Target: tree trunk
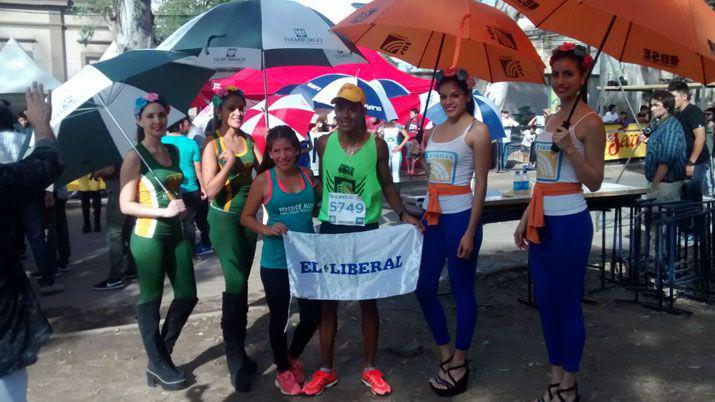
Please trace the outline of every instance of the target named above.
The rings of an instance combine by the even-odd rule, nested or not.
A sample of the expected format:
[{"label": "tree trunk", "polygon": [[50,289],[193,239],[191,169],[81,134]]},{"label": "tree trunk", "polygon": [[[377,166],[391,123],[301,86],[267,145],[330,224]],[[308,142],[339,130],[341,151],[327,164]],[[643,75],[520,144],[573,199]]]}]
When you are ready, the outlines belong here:
[{"label": "tree trunk", "polygon": [[117,45],[117,53],[121,53],[134,49],[153,48],[155,44],[153,32],[153,15],[151,9],[151,0],[117,0],[116,10],[106,18]]}]

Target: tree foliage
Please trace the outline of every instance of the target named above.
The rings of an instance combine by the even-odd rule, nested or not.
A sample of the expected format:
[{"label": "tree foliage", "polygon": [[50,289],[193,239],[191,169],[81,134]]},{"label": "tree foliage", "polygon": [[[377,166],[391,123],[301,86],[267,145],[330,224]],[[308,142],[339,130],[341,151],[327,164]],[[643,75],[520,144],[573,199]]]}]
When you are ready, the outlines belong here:
[{"label": "tree foliage", "polygon": [[[227,2],[231,0],[164,0],[159,7],[155,16],[155,27],[154,32],[158,42],[162,41],[181,26],[192,18],[217,5]],[[108,1],[106,0],[96,0],[99,1]]]}]

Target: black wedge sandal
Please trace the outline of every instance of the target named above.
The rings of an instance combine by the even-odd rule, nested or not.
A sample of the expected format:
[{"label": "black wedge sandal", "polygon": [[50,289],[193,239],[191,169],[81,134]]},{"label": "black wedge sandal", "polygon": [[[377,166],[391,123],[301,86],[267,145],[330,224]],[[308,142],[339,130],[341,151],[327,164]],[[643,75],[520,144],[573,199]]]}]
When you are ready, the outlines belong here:
[{"label": "black wedge sandal", "polygon": [[[466,391],[470,372],[469,364],[469,360],[465,360],[463,364],[445,369],[445,368],[441,366],[442,371],[449,377],[450,382],[446,381],[438,376],[434,378],[436,382],[444,386],[444,389],[435,387],[431,381],[430,386],[435,393],[436,394],[441,397],[453,397]],[[465,368],[465,373],[457,382],[451,374],[451,371]]]},{"label": "black wedge sandal", "polygon": [[566,402],[566,399],[563,398],[561,394],[564,393],[568,393],[572,392],[575,393],[576,397],[573,402],[580,402],[580,395],[581,397],[578,387],[578,383],[574,383],[574,385],[568,388],[562,389],[558,389],[556,393],[556,395],[558,398],[559,402]]},{"label": "black wedge sandal", "polygon": [[[549,401],[553,401],[554,395],[552,392],[552,389],[556,388],[557,391],[560,384],[561,383],[553,383],[549,385],[548,384],[547,391],[549,397]],[[539,397],[536,402],[546,402],[543,397]]]}]

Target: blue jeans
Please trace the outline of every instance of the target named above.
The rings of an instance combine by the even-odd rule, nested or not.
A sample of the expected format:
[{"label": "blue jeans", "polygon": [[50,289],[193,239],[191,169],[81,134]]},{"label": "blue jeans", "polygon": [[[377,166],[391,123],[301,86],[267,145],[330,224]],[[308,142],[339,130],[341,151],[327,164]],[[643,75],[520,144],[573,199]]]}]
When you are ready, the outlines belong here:
[{"label": "blue jeans", "polygon": [[54,284],[54,276],[57,270],[56,262],[54,257],[55,253],[50,253],[45,236],[43,220],[44,216],[44,201],[38,194],[38,197],[29,203],[23,212],[25,234],[33,254],[34,259],[41,277],[38,282],[40,286],[46,286]]},{"label": "blue jeans", "polygon": [[702,163],[694,166],[692,178],[693,182],[699,182],[702,194],[702,195],[707,196],[712,196],[715,185],[713,181],[712,162],[708,160],[708,161]]},{"label": "blue jeans", "polygon": [[499,143],[500,155],[500,162],[499,160],[500,165],[500,169],[506,169],[508,166],[508,161],[510,145],[511,145],[510,142],[501,142]]},{"label": "blue jeans", "polygon": [[28,381],[26,368],[22,368],[0,378],[0,401],[7,402],[27,402],[27,385]]}]

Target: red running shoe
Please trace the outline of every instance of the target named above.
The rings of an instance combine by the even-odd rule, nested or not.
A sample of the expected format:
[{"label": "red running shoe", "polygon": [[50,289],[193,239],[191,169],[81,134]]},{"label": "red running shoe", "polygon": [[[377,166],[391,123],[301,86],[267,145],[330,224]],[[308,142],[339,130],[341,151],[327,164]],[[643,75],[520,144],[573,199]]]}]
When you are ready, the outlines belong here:
[{"label": "red running shoe", "polygon": [[302,391],[304,395],[311,396],[315,396],[319,395],[327,388],[334,386],[338,381],[337,377],[334,370],[327,371],[319,370],[314,373],[312,378],[309,382],[305,384]]},{"label": "red running shoe", "polygon": [[301,388],[294,378],[293,374],[290,370],[286,370],[277,374],[275,381],[275,385],[279,388],[282,394],[290,396],[300,395],[302,391]]},{"label": "red running shoe", "polygon": [[297,383],[302,385],[305,381],[305,374],[304,367],[299,359],[296,359],[289,357],[290,366],[290,370],[293,374],[294,379]]},{"label": "red running shoe", "polygon": [[362,380],[363,383],[370,388],[372,393],[376,395],[382,396],[390,394],[392,391],[391,387],[383,378],[383,373],[379,370],[374,368],[372,369],[363,371]]}]

